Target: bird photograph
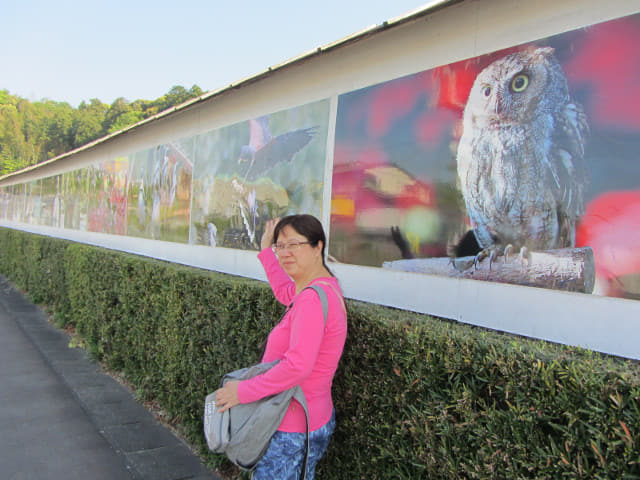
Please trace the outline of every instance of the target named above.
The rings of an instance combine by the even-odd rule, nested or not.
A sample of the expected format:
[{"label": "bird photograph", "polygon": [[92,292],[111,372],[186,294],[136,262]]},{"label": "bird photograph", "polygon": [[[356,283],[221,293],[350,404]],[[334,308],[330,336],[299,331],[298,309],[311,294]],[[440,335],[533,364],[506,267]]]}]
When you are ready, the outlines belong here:
[{"label": "bird photograph", "polygon": [[463,133],[459,143],[456,157],[459,184],[475,238],[479,247],[491,257],[517,248],[524,257],[528,250],[541,251],[575,246],[576,223],[584,212],[584,192],[589,178],[584,159],[585,144],[589,128],[583,108],[570,97],[566,77],[551,47],[529,49],[510,54],[493,62],[478,74],[471,90],[463,115]]},{"label": "bird photograph", "polygon": [[285,132],[275,137],[271,133],[269,126],[269,114],[249,120],[249,144],[241,147],[238,163],[244,173],[241,181],[232,180],[234,196],[233,201],[238,207],[242,220],[245,232],[251,244],[257,248],[256,235],[256,229],[259,223],[259,219],[256,188],[248,184],[269,176],[269,172],[278,165],[290,163],[294,156],[310,142],[316,133],[318,126],[297,129]]},{"label": "bird photograph", "polygon": [[126,178],[127,185],[126,189],[128,214],[127,218],[127,235],[171,241],[188,241],[189,228],[190,184],[193,166],[191,142],[174,141],[149,149],[138,152],[129,157]]},{"label": "bird photograph", "polygon": [[290,162],[296,153],[303,149],[312,139],[318,130],[318,126],[297,129],[285,132],[275,137],[271,134],[269,126],[269,114],[249,120],[249,144],[241,147],[238,163],[245,166],[243,182],[251,182],[268,175],[271,169],[281,163]]},{"label": "bird photograph", "polygon": [[303,210],[321,214],[324,168],[328,124],[329,102],[325,100],[277,112],[262,114],[239,123],[215,129],[201,136],[198,142],[193,181],[194,197],[192,216],[192,238],[194,243],[244,249],[257,249],[265,219],[272,218]]}]

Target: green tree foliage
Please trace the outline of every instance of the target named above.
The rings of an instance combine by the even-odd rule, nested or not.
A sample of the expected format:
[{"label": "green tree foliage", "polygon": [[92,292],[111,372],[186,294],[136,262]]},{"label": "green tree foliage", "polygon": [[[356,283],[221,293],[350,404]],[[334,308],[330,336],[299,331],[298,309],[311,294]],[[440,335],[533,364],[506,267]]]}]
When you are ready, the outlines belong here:
[{"label": "green tree foliage", "polygon": [[102,136],[104,119],[110,106],[104,104],[98,99],[91,99],[89,104],[82,102],[79,106],[74,116],[72,127],[73,133],[73,149],[86,144]]},{"label": "green tree foliage", "polygon": [[181,86],[175,86],[165,95],[156,100],[155,105],[158,111],[162,111],[185,102],[190,99],[199,96],[204,92],[196,85],[192,85],[192,89],[188,90]]},{"label": "green tree foliage", "polygon": [[132,104],[122,97],[120,97],[113,102],[108,110],[102,123],[103,131],[107,134],[113,133],[146,118],[143,111],[138,109],[138,104]]},{"label": "green tree foliage", "polygon": [[69,146],[72,145],[72,138],[73,108],[66,102],[60,103],[49,101],[45,101],[44,108],[47,114],[44,144],[44,152],[46,157],[51,158],[56,156],[69,150]]},{"label": "green tree foliage", "polygon": [[137,100],[130,102],[121,96],[110,105],[105,104],[95,97],[87,103],[83,101],[76,109],[65,102],[56,102],[48,99],[32,102],[12,94],[7,90],[0,89],[0,176],[44,161],[85,145],[104,136],[118,131],[167,109],[199,96],[204,92],[195,84],[190,89],[180,86],[174,86],[164,95],[155,100]]}]

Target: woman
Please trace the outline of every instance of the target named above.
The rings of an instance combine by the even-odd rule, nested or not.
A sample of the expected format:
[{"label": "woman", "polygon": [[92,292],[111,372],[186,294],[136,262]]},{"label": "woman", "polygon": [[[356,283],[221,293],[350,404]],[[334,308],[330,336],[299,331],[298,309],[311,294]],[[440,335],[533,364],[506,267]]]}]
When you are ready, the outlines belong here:
[{"label": "woman", "polygon": [[[221,412],[241,403],[247,403],[285,390],[299,384],[306,398],[309,413],[310,449],[305,478],[313,480],[316,464],[325,452],[336,424],[331,392],[332,381],[342,353],[347,331],[346,313],[340,287],[337,280],[327,268],[324,258],[326,239],[321,223],[312,215],[293,215],[267,222],[261,241],[261,251],[258,255],[277,300],[291,306],[280,322],[270,333],[262,362],[269,362],[277,359],[281,361],[266,373],[245,381],[231,381],[216,392],[216,403]],[[293,400],[266,452],[254,471],[254,480],[296,480],[300,478],[306,445],[306,416],[299,403]],[[316,283],[326,291],[328,302],[328,316],[325,324],[321,302],[315,290],[303,288]]]}]

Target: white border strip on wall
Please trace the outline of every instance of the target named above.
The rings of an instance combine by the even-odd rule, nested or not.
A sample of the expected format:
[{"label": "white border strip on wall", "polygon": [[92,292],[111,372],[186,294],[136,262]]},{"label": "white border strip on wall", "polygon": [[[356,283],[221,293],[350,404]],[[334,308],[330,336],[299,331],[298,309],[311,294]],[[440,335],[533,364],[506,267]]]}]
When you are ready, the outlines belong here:
[{"label": "white border strip on wall", "polygon": [[[330,229],[331,207],[334,158],[334,149],[337,117],[338,101],[338,95],[333,95],[329,100],[330,104],[329,113],[328,131],[326,147],[326,154],[324,180],[322,216],[321,220],[325,228],[327,243],[329,243]],[[327,247],[324,251],[328,251]]]}]

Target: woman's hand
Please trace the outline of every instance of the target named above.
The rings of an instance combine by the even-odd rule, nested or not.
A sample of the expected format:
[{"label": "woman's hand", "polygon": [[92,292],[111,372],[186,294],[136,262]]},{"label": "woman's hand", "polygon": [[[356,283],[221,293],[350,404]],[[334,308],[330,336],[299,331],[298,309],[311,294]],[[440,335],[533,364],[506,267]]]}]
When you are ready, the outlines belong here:
[{"label": "woman's hand", "polygon": [[266,222],[265,226],[265,230],[262,236],[261,241],[261,250],[272,247],[271,246],[275,240],[273,237],[275,228],[280,219],[281,218],[275,218]]},{"label": "woman's hand", "polygon": [[223,412],[240,403],[238,396],[238,387],[239,381],[230,380],[221,388],[216,391],[216,407],[218,407],[219,414]]}]

